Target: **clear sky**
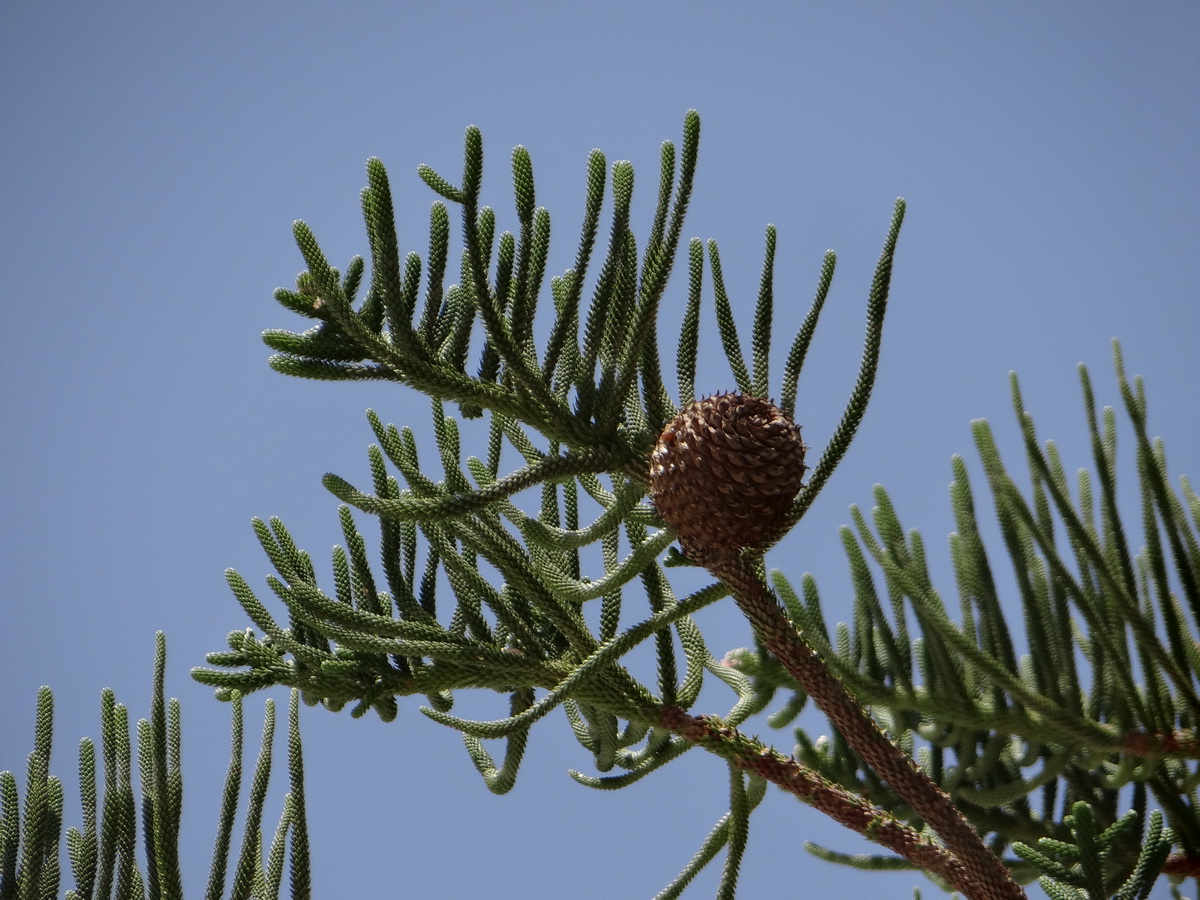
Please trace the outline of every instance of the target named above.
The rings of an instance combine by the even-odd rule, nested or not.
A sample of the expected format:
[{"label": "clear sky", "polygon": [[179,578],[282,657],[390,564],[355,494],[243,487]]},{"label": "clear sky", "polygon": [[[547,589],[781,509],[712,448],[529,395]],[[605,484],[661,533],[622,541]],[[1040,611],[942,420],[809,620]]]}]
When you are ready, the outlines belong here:
[{"label": "clear sky", "polygon": [[[155,629],[169,634],[169,692],[184,702],[186,889],[202,893],[227,749],[228,711],[187,674],[247,621],[223,583],[229,565],[258,587],[269,568],[249,528],[250,517],[280,515],[323,569],[339,536],[335,501],[318,483],[325,471],[366,479],[367,406],[431,439],[425,400],[394,384],[330,385],[287,379],[268,370],[260,331],[303,325],[271,299],[303,266],[289,224],[305,218],[337,266],[368,249],[357,205],[368,156],[389,166],[403,249],[424,250],[431,193],[414,174],[421,162],[456,176],[465,126],[480,125],[486,148],[485,197],[512,228],[508,155],[518,142],[531,150],[541,203],[554,216],[551,273],[565,269],[574,253],[588,150],[634,162],[644,238],[662,139],[678,140],[684,111],[696,107],[704,118],[699,173],[685,235],[719,239],[726,277],[744,323],[756,293],[764,226],[778,226],[778,347],[805,314],[826,247],[841,256],[829,308],[802,383],[798,412],[808,443],[822,447],[838,417],[858,363],[865,296],[895,197],[907,197],[877,394],[851,454],[810,515],[768,560],[794,577],[812,571],[835,618],[848,580],[836,529],[884,483],[908,526],[921,528],[944,573],[951,454],[974,461],[969,421],[990,418],[1014,467],[1020,466],[1006,373],[1016,369],[1044,436],[1059,439],[1068,467],[1089,465],[1075,364],[1091,366],[1101,403],[1117,403],[1109,339],[1121,338],[1129,370],[1146,376],[1152,432],[1164,437],[1174,473],[1196,476],[1200,242],[1200,7],[1191,2],[925,3],[226,2],[93,4],[49,2],[0,5],[0,269],[4,275],[0,658],[0,768],[24,769],[37,686],[51,684],[57,696],[56,770],[72,785],[77,738],[98,733],[97,694],[110,685],[136,716],[146,713]],[[593,793],[565,775],[590,763],[559,716],[537,726],[517,789],[503,798],[488,794],[454,734],[422,717],[410,699],[392,725],[309,708],[304,714],[317,896],[336,896],[339,883],[363,896],[649,898],[683,867],[726,805],[724,766],[697,751],[626,792]],[[752,822],[743,896],[909,894],[921,876],[861,876],[812,859],[800,847],[808,837],[856,852],[869,847],[789,798],[773,792]],[[701,619],[715,654],[750,640],[735,609],[718,607]],[[701,391],[732,388],[706,300]],[[683,269],[669,287],[664,329],[679,322]],[[480,697],[463,708],[500,717],[506,700]],[[712,896],[712,872],[688,896]],[[262,695],[247,704],[254,732]]]}]

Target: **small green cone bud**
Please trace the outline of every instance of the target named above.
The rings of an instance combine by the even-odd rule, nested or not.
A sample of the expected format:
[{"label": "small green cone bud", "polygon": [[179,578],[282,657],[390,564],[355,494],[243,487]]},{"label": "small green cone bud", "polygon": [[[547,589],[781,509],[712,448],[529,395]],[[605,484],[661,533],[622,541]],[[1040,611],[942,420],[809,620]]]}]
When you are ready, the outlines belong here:
[{"label": "small green cone bud", "polygon": [[745,548],[765,549],[780,538],[786,529],[789,510],[802,484],[805,451],[798,426],[770,401],[730,392],[699,400],[683,410],[663,432],[652,455],[650,472],[651,496],[661,518],[676,531],[684,554],[700,565]]}]

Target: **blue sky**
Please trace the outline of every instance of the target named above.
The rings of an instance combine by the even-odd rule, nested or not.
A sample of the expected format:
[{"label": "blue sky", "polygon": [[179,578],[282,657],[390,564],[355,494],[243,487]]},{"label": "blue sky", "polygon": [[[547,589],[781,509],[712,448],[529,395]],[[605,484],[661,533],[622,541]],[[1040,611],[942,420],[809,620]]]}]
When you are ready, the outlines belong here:
[{"label": "blue sky", "polygon": [[[715,238],[743,323],[755,298],[765,225],[777,225],[778,346],[803,318],[827,247],[840,255],[830,304],[802,382],[797,417],[817,448],[835,425],[857,365],[866,292],[896,195],[907,197],[877,392],[850,456],[804,522],[769,559],[794,577],[814,572],[832,617],[848,581],[836,529],[884,483],[907,525],[921,529],[944,570],[951,454],[973,458],[969,421],[990,418],[1013,465],[1020,466],[1006,373],[1015,369],[1044,436],[1058,439],[1068,466],[1089,465],[1075,364],[1090,365],[1101,403],[1116,403],[1109,339],[1120,337],[1129,369],[1146,376],[1152,432],[1163,435],[1175,475],[1195,472],[1200,211],[1200,9],[1195,4],[713,3],[217,3],[5,4],[0,10],[0,267],[5,274],[0,609],[0,768],[24,769],[37,686],[51,684],[57,696],[56,770],[71,779],[77,737],[97,734],[97,695],[109,685],[137,716],[146,711],[155,629],[169,634],[169,691],[184,702],[187,890],[201,893],[226,755],[227,711],[187,674],[246,620],[223,583],[230,565],[257,586],[269,568],[248,526],[251,516],[279,515],[323,567],[340,531],[321,473],[366,476],[367,407],[428,433],[425,400],[393,384],[331,385],[288,379],[269,371],[260,331],[300,324],[270,296],[304,266],[289,234],[292,219],[305,218],[336,265],[367,249],[357,202],[368,156],[389,166],[403,249],[424,249],[431,194],[414,173],[420,162],[455,176],[468,123],[483,129],[486,199],[512,227],[508,153],[524,143],[556,228],[550,270],[562,271],[574,254],[588,150],[632,161],[638,173],[636,230],[644,237],[662,139],[678,140],[683,113],[694,106],[704,118],[698,179],[684,235]],[[515,791],[499,799],[486,792],[455,736],[405,704],[395,724],[307,709],[304,714],[317,895],[351,886],[366,896],[650,897],[685,864],[725,806],[723,766],[697,751],[629,791],[600,794],[575,785],[564,772],[589,765],[560,718],[540,724]],[[857,852],[867,846],[787,797],[772,793],[752,822],[744,896],[888,890],[902,897],[921,877],[853,874],[807,857],[799,844],[809,837]],[[734,609],[721,607],[701,619],[715,654],[750,640]],[[706,301],[701,391],[732,388]],[[669,288],[664,329],[678,322],[685,284],[679,272]],[[503,700],[487,698],[465,708],[500,716]],[[712,896],[712,873],[690,895]]]}]

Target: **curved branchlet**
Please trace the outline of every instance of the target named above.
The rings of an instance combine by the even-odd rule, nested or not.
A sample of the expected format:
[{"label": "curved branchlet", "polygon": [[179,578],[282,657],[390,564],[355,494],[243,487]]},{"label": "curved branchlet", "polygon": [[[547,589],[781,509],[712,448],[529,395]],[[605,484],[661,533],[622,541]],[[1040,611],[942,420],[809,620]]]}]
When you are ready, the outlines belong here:
[{"label": "curved branchlet", "polygon": [[[965,462],[955,456],[950,494],[956,527],[949,541],[960,608],[957,622],[934,585],[924,544],[916,531],[906,531],[882,487],[870,516],[853,509],[854,529],[843,529],[854,594],[853,620],[832,630],[824,617],[816,583],[807,575],[799,592],[777,571],[772,582],[790,615],[831,668],[902,746],[906,744],[977,828],[999,848],[1015,847],[1014,871],[1047,875],[1082,889],[1081,872],[1094,881],[1086,896],[1144,896],[1121,883],[1145,886],[1161,871],[1192,872],[1199,858],[1194,786],[1200,777],[1196,701],[1200,684],[1199,609],[1192,600],[1200,566],[1195,511],[1199,506],[1185,478],[1178,492],[1170,485],[1162,444],[1148,436],[1144,389],[1125,375],[1119,345],[1113,344],[1118,383],[1133,438],[1144,547],[1134,552],[1134,523],[1118,514],[1117,420],[1112,410],[1097,411],[1090,374],[1079,367],[1095,472],[1079,469],[1072,486],[1054,443],[1040,441],[1014,376],[1012,401],[1024,436],[1026,489],[1005,464],[986,422],[973,428],[1025,625],[1023,646],[1001,602],[1000,572],[987,550]],[[798,760],[849,790],[865,792],[886,809],[902,809],[902,801],[837,735],[829,742],[800,731]],[[1110,832],[1102,855],[1087,850],[1066,812],[1085,809],[1102,831],[1115,823],[1132,790],[1138,825]],[[772,659],[744,651],[734,657],[753,679],[761,703],[796,683]],[[1149,856],[1142,829],[1151,799],[1160,806],[1168,842]],[[1051,865],[1039,845],[1069,846],[1080,869],[1068,878],[1069,863]],[[807,701],[801,691],[786,699],[771,724],[793,723]],[[887,864],[887,859],[871,857],[863,865]]]},{"label": "curved branchlet", "polygon": [[831,287],[836,264],[836,254],[832,251],[826,251],[823,260],[820,278],[814,299],[806,316],[794,339],[785,364],[780,408],[790,417],[795,417],[795,406],[799,377],[822,310]]},{"label": "curved branchlet", "polygon": [[681,326],[681,332],[677,355],[677,378],[679,407],[686,407],[696,400],[696,375],[699,339],[700,310],[703,282],[704,258],[703,244],[697,237],[689,242],[689,286],[687,303]]},{"label": "curved branchlet", "polygon": [[[868,297],[866,334],[859,372],[842,418],[814,467],[809,481],[797,497],[792,513],[792,522],[798,522],[819,494],[844,456],[865,414],[876,378],[895,250],[906,209],[905,200],[897,199],[892,219],[876,269]],[[820,288],[812,309],[813,325],[824,302],[825,287],[832,276],[832,260],[827,256],[828,279],[823,269]],[[796,336],[796,344],[804,349],[807,319]],[[802,348],[791,354],[799,359],[796,365],[797,378],[805,355]]]}]

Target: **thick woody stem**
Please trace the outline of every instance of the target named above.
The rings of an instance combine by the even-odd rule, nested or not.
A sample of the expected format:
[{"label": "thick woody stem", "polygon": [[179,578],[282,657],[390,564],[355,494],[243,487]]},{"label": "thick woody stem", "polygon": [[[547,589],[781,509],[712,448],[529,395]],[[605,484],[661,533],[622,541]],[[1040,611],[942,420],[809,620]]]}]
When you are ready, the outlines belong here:
[{"label": "thick woody stem", "polygon": [[964,866],[947,850],[923,837],[918,831],[868,803],[859,796],[824,778],[809,768],[710,716],[692,716],[679,707],[668,707],[662,713],[659,724],[689,741],[729,761],[741,770],[752,772],[806,802],[843,825],[893,851],[917,867],[938,876],[958,891],[969,894],[974,886]]},{"label": "thick woody stem", "polygon": [[735,551],[706,558],[708,571],[726,583],[763,645],[781,662],[864,761],[900,795],[933,829],[966,870],[967,885],[959,889],[973,900],[1025,900],[1025,892],[1015,883],[1001,861],[990,851],[955,804],[917,765],[884,734],[844,685],[832,675],[815,650],[808,644],[764,582],[751,560],[745,559]]}]

